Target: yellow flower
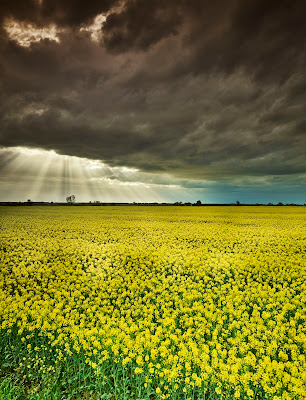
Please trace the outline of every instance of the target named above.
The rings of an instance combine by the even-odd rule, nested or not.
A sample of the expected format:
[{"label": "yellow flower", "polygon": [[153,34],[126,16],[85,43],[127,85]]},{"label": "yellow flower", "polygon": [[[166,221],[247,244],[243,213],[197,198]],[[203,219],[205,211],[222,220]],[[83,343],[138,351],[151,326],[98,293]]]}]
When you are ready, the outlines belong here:
[{"label": "yellow flower", "polygon": [[[222,394],[222,388],[235,388],[234,397],[239,398],[244,393],[250,398],[254,397],[253,386],[272,400],[287,400],[305,397],[305,388],[300,384],[306,380],[306,360],[303,351],[305,342],[303,305],[306,300],[306,289],[303,278],[306,272],[306,263],[302,251],[305,227],[306,209],[302,207],[286,207],[286,213],[277,207],[134,207],[100,207],[94,210],[78,207],[26,210],[20,207],[0,212],[1,220],[7,228],[1,244],[6,251],[1,252],[0,285],[0,333],[7,336],[28,352],[21,368],[49,370],[50,347],[55,356],[54,365],[58,365],[73,354],[81,354],[97,376],[104,370],[104,363],[108,363],[110,371],[121,363],[134,377],[144,373],[145,383],[154,385],[157,381],[166,399],[171,390],[186,393],[195,387],[214,387],[217,396]],[[48,344],[41,346],[36,343],[36,334]]]},{"label": "yellow flower", "polygon": [[215,391],[219,396],[221,393],[222,392],[220,387],[216,387],[215,390]]}]

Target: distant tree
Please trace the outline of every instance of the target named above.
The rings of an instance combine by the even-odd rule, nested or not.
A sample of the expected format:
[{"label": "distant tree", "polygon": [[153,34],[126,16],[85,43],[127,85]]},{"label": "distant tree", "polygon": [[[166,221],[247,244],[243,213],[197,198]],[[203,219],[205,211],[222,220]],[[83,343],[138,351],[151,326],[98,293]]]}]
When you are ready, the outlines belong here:
[{"label": "distant tree", "polygon": [[273,203],[268,203],[268,206],[273,206]]},{"label": "distant tree", "polygon": [[30,200],[29,198],[27,201],[28,203],[32,201]]},{"label": "distant tree", "polygon": [[72,195],[67,197],[66,198],[67,203],[71,204],[75,203],[75,197],[76,196]]},{"label": "distant tree", "polygon": [[236,201],[236,205],[240,205],[240,202],[238,201]]},{"label": "distant tree", "polygon": [[201,206],[202,204],[200,200],[199,199],[196,203],[197,206]]},{"label": "distant tree", "polygon": [[283,204],[284,203],[280,202],[276,205],[281,206],[283,206]]}]

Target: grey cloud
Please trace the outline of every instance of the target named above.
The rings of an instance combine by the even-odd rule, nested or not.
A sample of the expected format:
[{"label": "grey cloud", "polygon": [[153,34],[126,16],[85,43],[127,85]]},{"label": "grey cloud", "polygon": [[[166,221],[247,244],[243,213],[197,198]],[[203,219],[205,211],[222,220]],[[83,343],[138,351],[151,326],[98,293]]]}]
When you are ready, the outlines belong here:
[{"label": "grey cloud", "polygon": [[119,3],[119,0],[88,0],[85,2],[81,0],[43,0],[40,10],[40,14],[43,20],[54,22],[60,26],[70,26],[75,27],[90,21],[98,14],[107,12],[114,6]]},{"label": "grey cloud", "polygon": [[137,0],[127,0],[120,12],[115,12],[110,14],[102,28],[103,34],[103,43],[110,51],[119,52],[125,52],[132,48],[139,49],[146,49],[171,35],[176,35],[182,20],[180,2],[167,1],[163,0],[159,0],[148,2],[144,2]]},{"label": "grey cloud", "polygon": [[268,81],[272,79],[282,83],[289,78],[298,65],[301,70],[305,65],[305,39],[306,31],[304,20],[306,13],[306,2],[285,0],[281,1],[272,0],[268,3],[262,0],[254,2],[220,0],[212,2],[196,0],[184,1],[155,1],[144,3],[140,0],[128,0],[119,12],[110,14],[103,27],[104,39],[103,43],[111,52],[127,52],[131,50],[147,50],[160,41],[172,35],[177,35],[177,41],[181,41],[184,47],[188,49],[189,55],[188,60],[177,60],[177,69],[184,73],[189,72],[196,74],[216,72],[223,72],[229,75],[241,68],[245,69],[257,79]]},{"label": "grey cloud", "polygon": [[76,26],[84,23],[100,12],[111,10],[115,2],[90,2],[82,17],[83,3],[43,1],[43,11],[35,11],[30,1],[28,11],[6,7],[6,14],[18,19],[40,18],[41,24],[51,21],[67,29],[60,34],[60,43],[45,40],[24,48],[7,38],[2,42],[1,71],[2,75],[0,113],[1,124],[0,141],[1,146],[27,146],[55,149],[58,153],[103,160],[111,166],[128,166],[138,168],[143,171],[169,173],[178,179],[221,180],[230,177],[300,174],[305,172],[306,127],[304,113],[305,99],[305,51],[304,2],[239,2],[161,1],[143,2],[129,0],[116,13],[112,11],[103,27],[104,42],[100,45],[91,41],[89,36],[77,31]]},{"label": "grey cloud", "polygon": [[61,26],[76,27],[90,21],[98,14],[108,12],[111,8],[119,3],[119,0],[88,0],[85,2],[81,0],[44,0],[40,2],[36,0],[24,0],[20,1],[2,0],[0,6],[0,11],[1,19],[9,18],[34,23],[39,26],[46,25],[52,23]]},{"label": "grey cloud", "polygon": [[0,4],[0,20],[7,18],[15,18],[19,20],[27,21],[32,20],[37,18],[38,2],[35,0],[11,1],[12,0],[2,0]]}]

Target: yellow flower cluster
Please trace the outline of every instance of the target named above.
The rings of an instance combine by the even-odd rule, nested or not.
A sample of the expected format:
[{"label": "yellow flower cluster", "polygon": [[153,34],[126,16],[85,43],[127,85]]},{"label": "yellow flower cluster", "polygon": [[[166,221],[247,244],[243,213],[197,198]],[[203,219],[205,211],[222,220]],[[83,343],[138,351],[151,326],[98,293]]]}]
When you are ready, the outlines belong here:
[{"label": "yellow flower cluster", "polygon": [[41,348],[31,348],[30,339],[34,333],[47,337],[51,345],[57,349],[58,361],[74,352],[84,352],[87,362],[98,374],[100,365],[107,360],[124,365],[136,376],[145,375],[145,387],[151,384],[157,395],[167,399],[174,390],[186,392],[213,388],[216,394],[231,393],[234,398],[289,400],[306,398],[306,208],[300,207],[29,207],[8,207],[1,210],[1,224],[5,224],[1,244],[0,297],[0,329],[5,330],[17,328],[21,339],[30,352],[41,352]]}]

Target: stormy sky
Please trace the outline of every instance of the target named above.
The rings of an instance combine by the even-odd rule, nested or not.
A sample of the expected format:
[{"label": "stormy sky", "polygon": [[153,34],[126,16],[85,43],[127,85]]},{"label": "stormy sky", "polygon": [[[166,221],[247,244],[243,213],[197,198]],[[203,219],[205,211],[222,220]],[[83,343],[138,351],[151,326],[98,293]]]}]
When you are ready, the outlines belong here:
[{"label": "stormy sky", "polygon": [[66,196],[74,193],[79,201],[195,201],[224,203],[231,202],[287,202],[306,203],[306,2],[302,0],[121,0],[0,0],[0,201],[26,201],[30,196],[32,200],[65,201]]}]

